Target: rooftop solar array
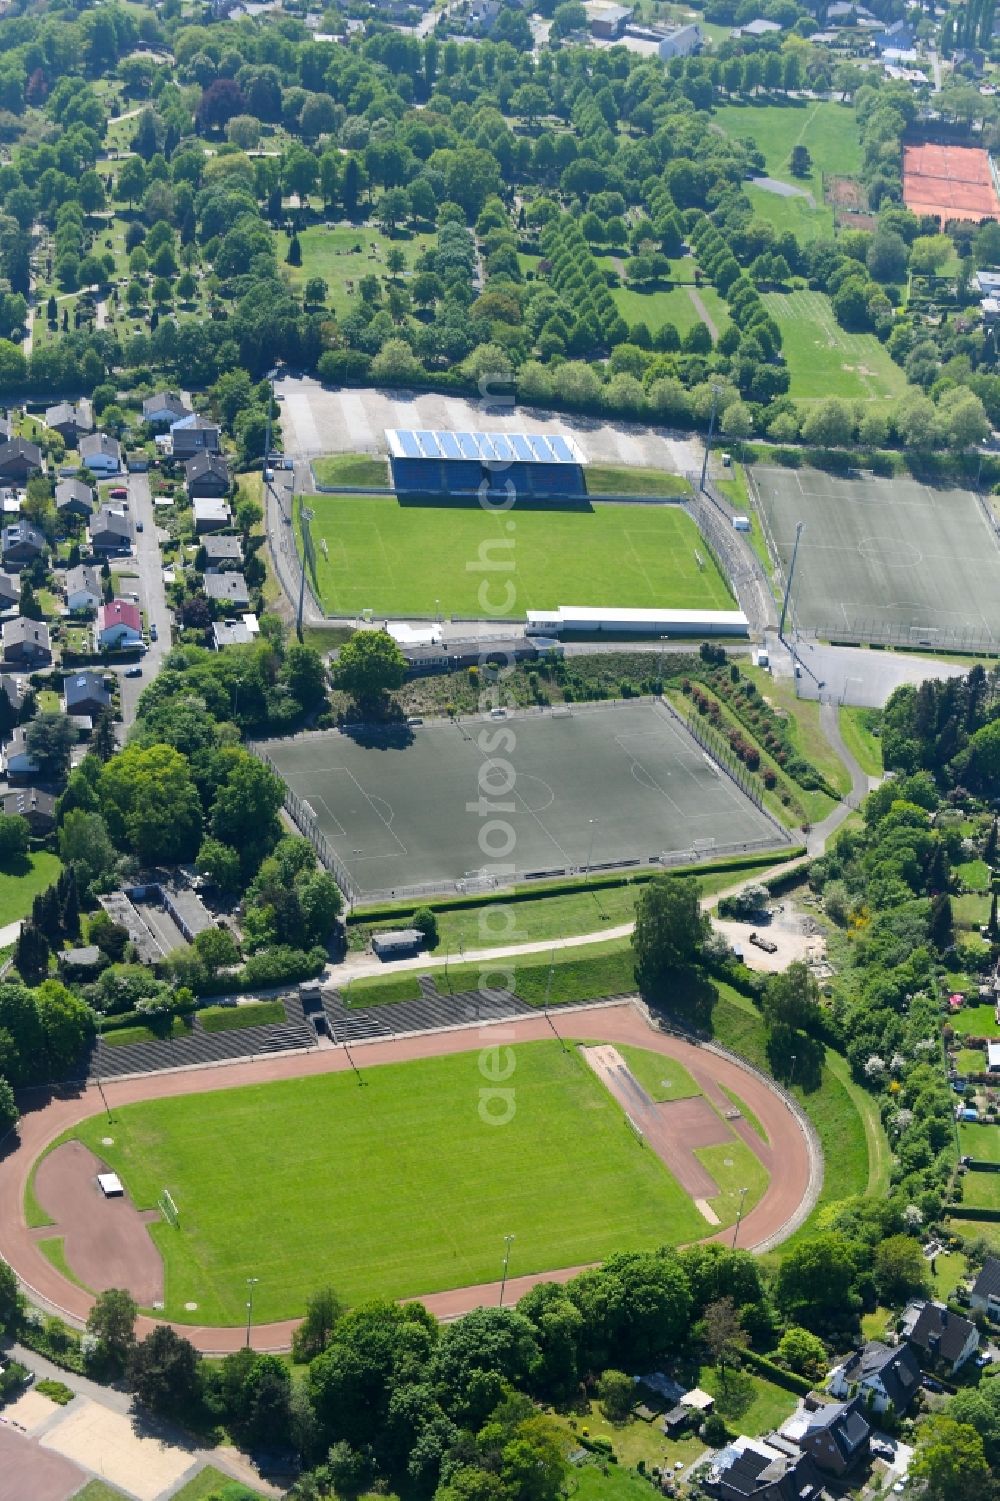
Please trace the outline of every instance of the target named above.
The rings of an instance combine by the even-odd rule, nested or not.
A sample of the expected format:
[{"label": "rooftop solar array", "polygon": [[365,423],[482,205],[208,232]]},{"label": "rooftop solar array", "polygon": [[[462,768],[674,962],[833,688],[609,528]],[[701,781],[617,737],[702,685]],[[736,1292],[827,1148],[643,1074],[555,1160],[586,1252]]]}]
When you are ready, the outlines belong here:
[{"label": "rooftop solar array", "polygon": [[491,433],[478,433],[423,430],[385,430],[390,457],[399,459],[473,461],[490,464],[524,463],[582,465],[587,461],[574,440],[561,434]]}]

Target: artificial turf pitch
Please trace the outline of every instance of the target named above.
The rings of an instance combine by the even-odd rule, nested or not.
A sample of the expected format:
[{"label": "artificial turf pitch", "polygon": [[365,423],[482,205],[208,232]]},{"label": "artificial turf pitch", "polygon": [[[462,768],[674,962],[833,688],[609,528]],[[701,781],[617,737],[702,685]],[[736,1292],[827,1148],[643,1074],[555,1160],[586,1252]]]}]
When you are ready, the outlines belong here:
[{"label": "artificial turf pitch", "polygon": [[323,607],[332,615],[355,616],[370,608],[377,615],[450,615],[523,619],[528,609],[553,609],[565,604],[604,607],[732,609],[732,596],[692,519],[678,506],[599,503],[575,509],[491,511],[476,504],[439,506],[400,503],[396,498],[317,495],[309,498],[316,584]]},{"label": "artificial turf pitch", "polygon": [[711,1229],[663,1165],[628,1129],[623,1112],[574,1049],[565,1052],[554,1042],[518,1045],[506,1078],[507,1049],[488,1078],[481,1052],[367,1068],[362,1088],[348,1072],[129,1105],[115,1110],[114,1145],[107,1146],[108,1122],[94,1117],[73,1132],[120,1175],[139,1208],[153,1208],[168,1187],[179,1209],[179,1228],[162,1223],[152,1229],[165,1261],[166,1317],[192,1324],[239,1324],[245,1316],[246,1277],[256,1276],[254,1315],[263,1322],[300,1315],[309,1292],[328,1283],[352,1304],[377,1294],[397,1298],[499,1279],[506,1233],[514,1233],[511,1275],[595,1262],[618,1250],[690,1242]]},{"label": "artificial turf pitch", "polygon": [[280,775],[313,812],[317,826],[347,866],[352,884],[363,894],[387,893],[420,883],[451,883],[486,869],[519,877],[634,861],[648,866],[663,853],[726,845],[777,846],[784,836],[704,754],[672,712],[656,702],[573,707],[572,712],[507,719],[503,724],[441,721],[401,732],[356,737],[333,730],[270,742],[265,747]]},{"label": "artificial turf pitch", "polygon": [[804,522],[792,592],[793,613],[798,625],[824,633],[869,636],[891,631],[907,644],[925,645],[1000,635],[1000,544],[972,492],[926,486],[909,477],[882,479],[867,476],[839,479],[817,470],[756,467],[752,477],[784,569],[789,566],[797,522]]}]

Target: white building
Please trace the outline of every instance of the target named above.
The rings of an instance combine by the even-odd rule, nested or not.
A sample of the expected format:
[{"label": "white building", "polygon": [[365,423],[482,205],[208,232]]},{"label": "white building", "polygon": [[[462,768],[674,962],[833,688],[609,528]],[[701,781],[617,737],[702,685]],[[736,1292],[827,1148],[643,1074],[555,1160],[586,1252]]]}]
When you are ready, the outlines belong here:
[{"label": "white building", "polygon": [[705,41],[699,25],[694,22],[671,31],[660,40],[658,51],[660,59],[666,61],[679,57],[687,57],[700,50]]}]

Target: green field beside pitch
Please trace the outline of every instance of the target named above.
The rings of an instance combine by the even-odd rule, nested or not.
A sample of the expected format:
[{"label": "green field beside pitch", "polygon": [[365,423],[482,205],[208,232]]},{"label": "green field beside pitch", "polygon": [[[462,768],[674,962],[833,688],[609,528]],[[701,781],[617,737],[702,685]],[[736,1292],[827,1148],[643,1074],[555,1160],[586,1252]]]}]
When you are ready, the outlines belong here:
[{"label": "green field beside pitch", "polygon": [[[118,1173],[140,1209],[154,1207],[163,1188],[168,1187],[179,1209],[179,1228],[158,1224],[152,1230],[166,1262],[166,1317],[188,1323],[239,1325],[245,1315],[246,1278],[256,1276],[254,1316],[262,1322],[300,1315],[311,1290],[329,1283],[351,1304],[378,1294],[397,1298],[499,1279],[506,1233],[514,1233],[510,1270],[516,1275],[597,1261],[618,1250],[688,1242],[703,1237],[710,1228],[665,1168],[627,1129],[623,1113],[575,1050],[564,1053],[554,1041],[517,1046],[507,1078],[486,1077],[477,1052],[365,1069],[363,1088],[348,1072],[147,1102],[116,1108],[112,1143],[106,1118],[85,1121],[74,1133]],[[486,1124],[490,1112],[506,1124]]]},{"label": "green field beside pitch", "polygon": [[317,587],[323,606],[331,614],[353,616],[368,608],[378,614],[524,617],[527,609],[552,609],[562,605],[698,609],[732,609],[733,599],[694,523],[680,507],[599,503],[591,509],[488,511],[479,506],[402,504],[392,497],[310,496]]},{"label": "green field beside pitch", "polygon": [[880,400],[902,394],[908,388],[905,376],[873,334],[846,332],[835,319],[829,298],[824,293],[809,291],[765,294],[763,300],[782,331],[782,352],[791,376],[790,397],[803,399],[838,398]]},{"label": "green field beside pitch", "polygon": [[[817,206],[823,203],[822,175],[854,176],[861,167],[861,150],[857,119],[852,107],[826,101],[791,101],[778,104],[732,103],[713,111],[714,122],[729,136],[740,139],[750,137],[764,156],[767,175],[792,183],[812,192]],[[792,147],[803,144],[810,153],[812,172],[804,178],[794,178],[789,170]]]}]

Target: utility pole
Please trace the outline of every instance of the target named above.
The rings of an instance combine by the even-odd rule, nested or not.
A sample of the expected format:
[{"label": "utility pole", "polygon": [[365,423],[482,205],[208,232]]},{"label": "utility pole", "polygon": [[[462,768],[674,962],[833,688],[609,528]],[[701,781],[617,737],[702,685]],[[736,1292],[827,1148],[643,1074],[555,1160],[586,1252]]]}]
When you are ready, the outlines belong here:
[{"label": "utility pole", "polygon": [[98,1044],[97,1057],[97,1073],[95,1081],[106,1111],[108,1122],[112,1123],[112,1116],[100,1075],[100,1066],[103,1031],[103,1014],[97,1011]]},{"label": "utility pole", "polygon": [[717,409],[718,397],[720,393],[719,385],[712,384],[712,401],[700,483],[700,491],[705,492],[710,451],[714,431]]},{"label": "utility pole", "polygon": [[748,1190],[747,1186],[740,1189],[740,1202],[734,1232],[732,1244],[732,1249],[736,1248],[739,1230],[744,1211],[745,1200]]},{"label": "utility pole", "polygon": [[272,418],[274,403],[274,382],[278,373],[277,367],[273,367],[266,376],[269,386],[269,395],[266,426],[264,461],[264,469],[268,467],[271,453],[272,435]]},{"label": "utility pole", "polygon": [[784,640],[784,631],[786,616],[789,604],[794,574],[801,535],[804,528],[804,522],[800,520],[796,525],[795,537],[783,601],[779,624],[778,635],[780,640]]},{"label": "utility pole", "polygon": [[250,1349],[251,1341],[251,1332],[253,1305],[253,1293],[254,1287],[260,1279],[256,1277],[250,1277],[246,1279],[248,1288],[247,1313],[246,1338],[246,1348]]},{"label": "utility pole", "polygon": [[502,1308],[503,1304],[509,1264],[510,1248],[511,1243],[515,1237],[513,1233],[509,1233],[504,1236],[505,1246],[505,1252],[503,1266],[503,1270],[498,1307]]},{"label": "utility pole", "polygon": [[[314,514],[311,509],[303,504],[300,509],[300,523],[302,538],[302,557],[299,596],[297,612],[296,631],[299,640],[302,640],[302,628],[306,582],[307,557],[311,542],[311,535],[308,529]],[[294,493],[294,478],[293,480],[293,495]]]}]

